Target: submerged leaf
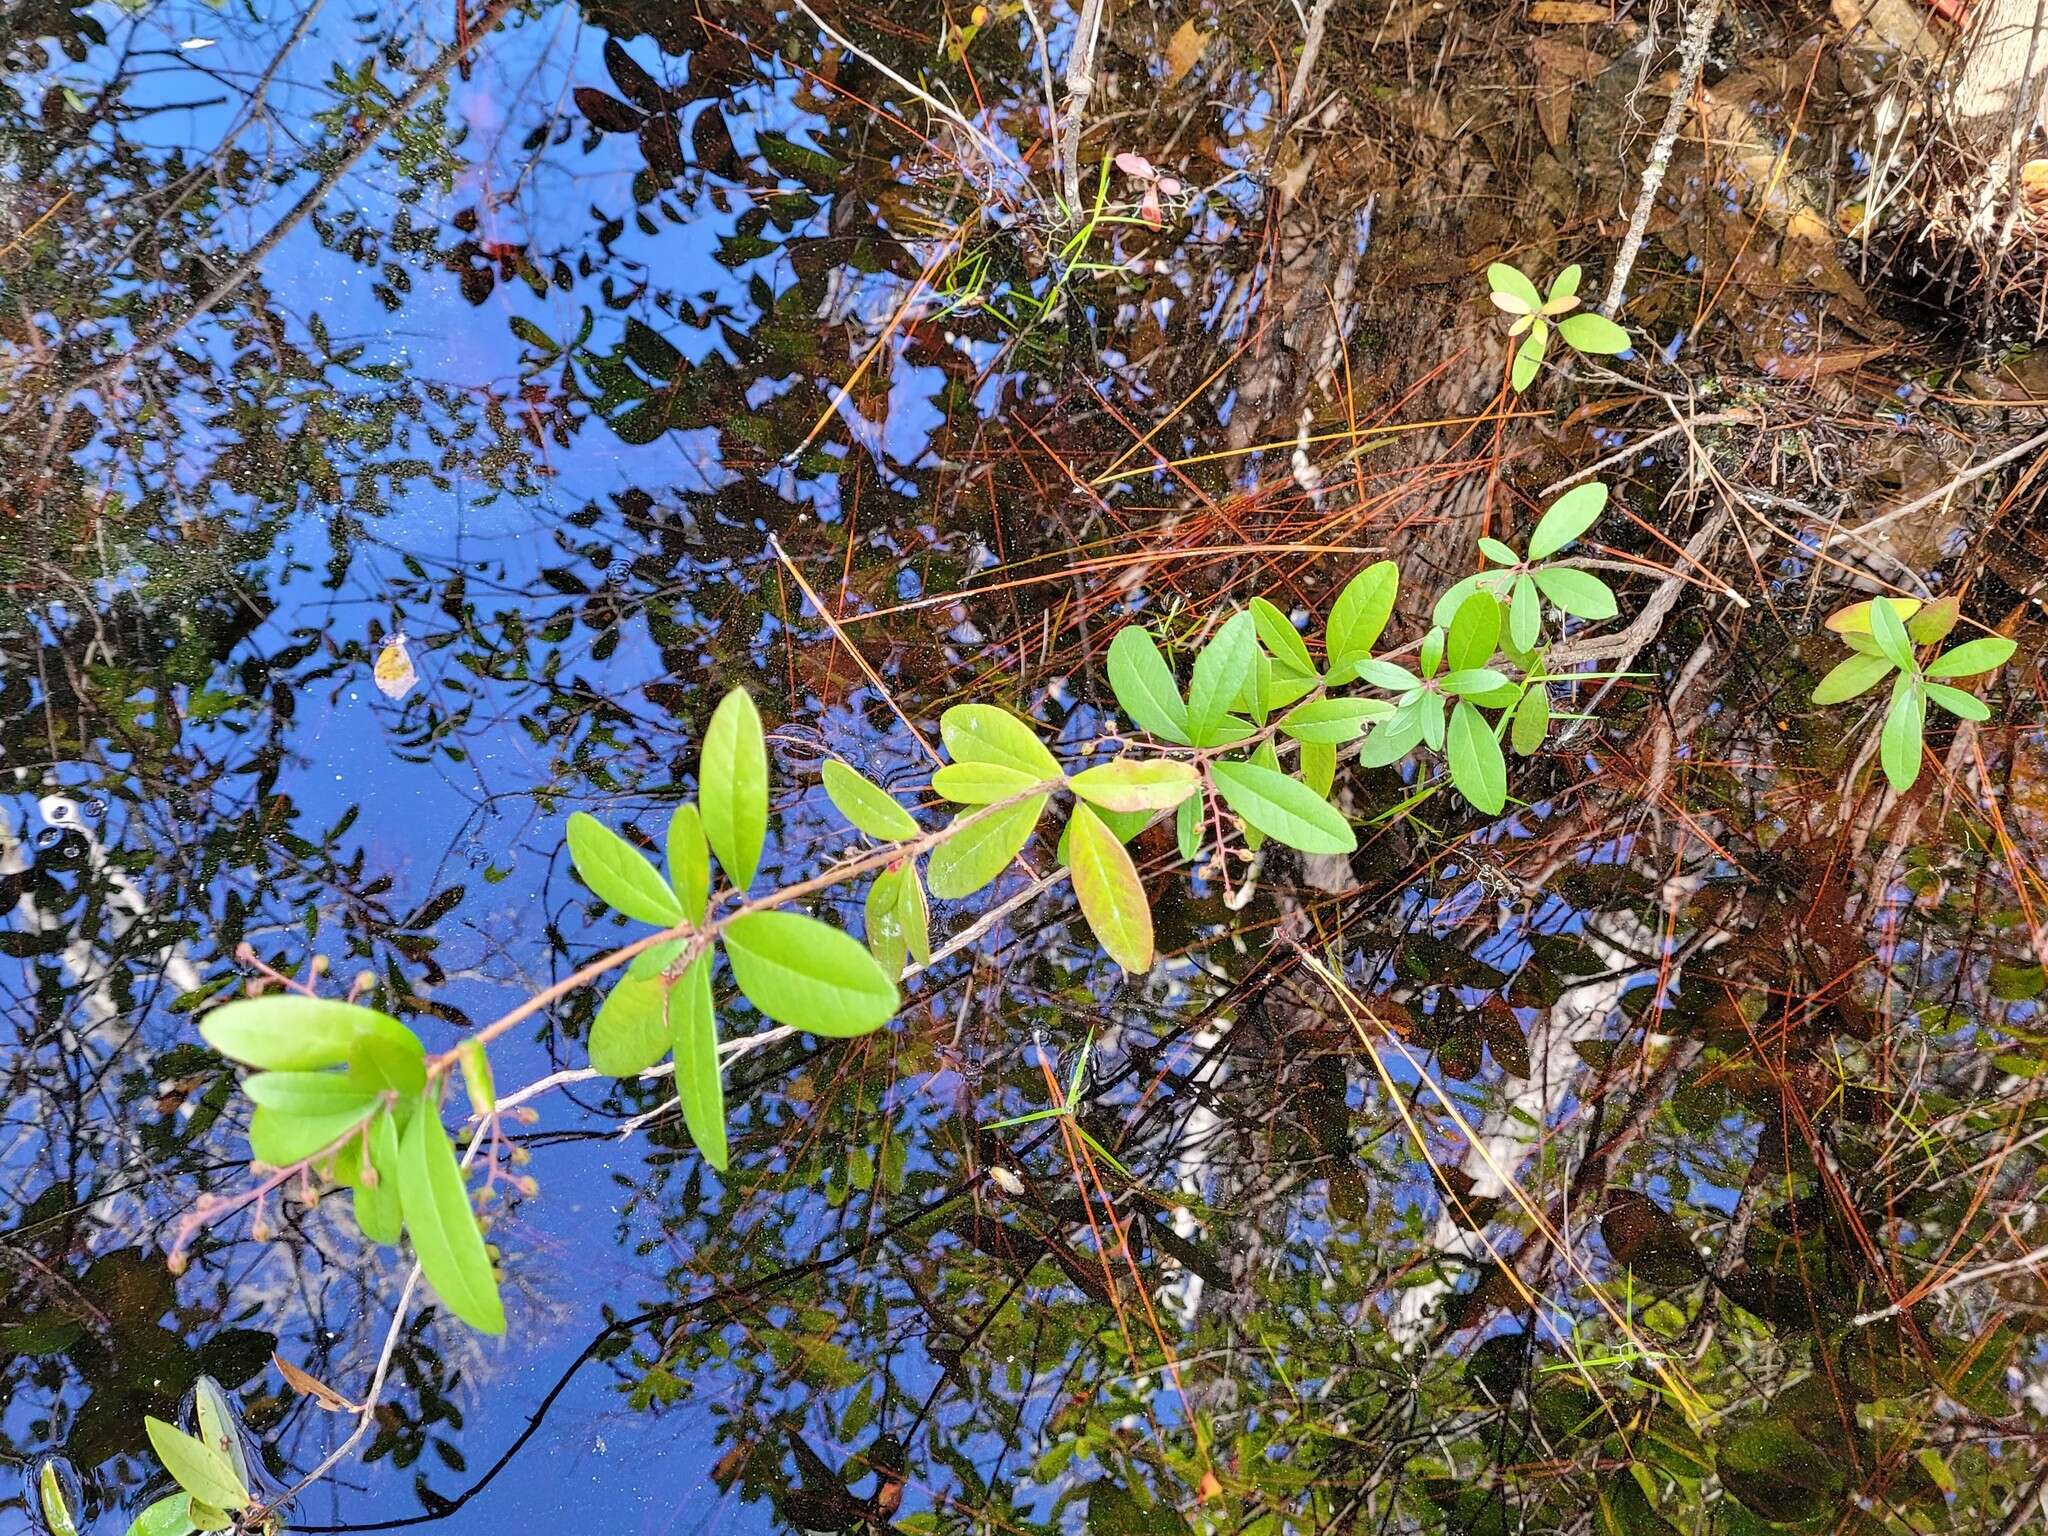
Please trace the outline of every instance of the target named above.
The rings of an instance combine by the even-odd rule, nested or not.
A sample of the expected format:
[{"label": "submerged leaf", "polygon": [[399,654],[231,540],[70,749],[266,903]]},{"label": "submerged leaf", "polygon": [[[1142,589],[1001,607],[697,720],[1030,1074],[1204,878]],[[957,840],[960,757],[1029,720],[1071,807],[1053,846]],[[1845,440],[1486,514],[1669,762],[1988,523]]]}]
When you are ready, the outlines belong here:
[{"label": "submerged leaf", "polygon": [[236,1474],[226,1454],[154,1416],[144,1416],[144,1427],[153,1451],[179,1487],[194,1498],[224,1510],[240,1510],[251,1501],[246,1484]]}]

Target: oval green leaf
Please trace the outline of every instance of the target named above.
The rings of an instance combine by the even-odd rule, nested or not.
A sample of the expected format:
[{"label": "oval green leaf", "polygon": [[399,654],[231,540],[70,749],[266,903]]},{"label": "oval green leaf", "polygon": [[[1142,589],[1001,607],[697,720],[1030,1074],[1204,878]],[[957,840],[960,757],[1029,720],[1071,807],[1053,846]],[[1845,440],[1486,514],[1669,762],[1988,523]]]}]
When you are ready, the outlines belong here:
[{"label": "oval green leaf", "polygon": [[593,893],[615,910],[635,920],[665,927],[683,922],[684,911],[675,894],[653,865],[631,844],[590,815],[576,811],[568,820],[567,843],[576,871]]},{"label": "oval green leaf", "polygon": [[879,841],[894,842],[916,837],[920,829],[915,820],[892,796],[837,758],[826,760],[821,772],[828,797],[846,820],[858,830]]},{"label": "oval green leaf", "polygon": [[190,1515],[190,1495],[182,1492],[153,1502],[138,1513],[128,1528],[125,1536],[189,1536],[198,1529]]},{"label": "oval green leaf", "polygon": [[1025,846],[1049,797],[1042,795],[993,812],[972,813],[978,818],[956,831],[934,849],[928,860],[927,875],[931,893],[943,899],[958,899],[978,891],[997,878]]},{"label": "oval green leaf", "polygon": [[588,1048],[591,1066],[600,1073],[617,1077],[635,1077],[668,1054],[669,1042],[663,1003],[668,986],[658,973],[645,976],[626,975],[616,982],[603,1002],[592,1026]]},{"label": "oval green leaf", "polygon": [[1170,809],[1195,792],[1199,785],[1199,775],[1191,763],[1174,760],[1121,759],[1086,769],[1069,780],[1069,787],[1082,799],[1111,811],[1131,813]]},{"label": "oval green leaf", "polygon": [[941,716],[941,735],[948,752],[956,764],[986,764],[1013,769],[1033,782],[1055,781],[1063,775],[1059,764],[1028,722],[1008,710],[989,705],[971,704],[951,707]]},{"label": "oval green leaf", "polygon": [[767,758],[759,716],[747,691],[736,687],[719,703],[707,728],[700,755],[699,803],[705,836],[734,889],[744,891],[754,879],[765,842],[768,806]]},{"label": "oval green leaf", "polygon": [[1482,586],[1469,594],[1455,611],[1445,639],[1445,662],[1452,673],[1484,667],[1496,651],[1502,628],[1502,614],[1498,599]]},{"label": "oval green leaf", "polygon": [[666,847],[669,876],[687,919],[694,924],[702,924],[708,910],[710,882],[709,853],[700,814],[694,803],[684,802],[673,811],[667,832]]},{"label": "oval green leaf", "polygon": [[701,1154],[717,1171],[727,1171],[729,1153],[712,987],[711,956],[701,953],[668,992],[667,1012],[675,1059],[677,1093],[686,1128]]},{"label": "oval green leaf", "polygon": [[1916,680],[1902,673],[1895,679],[1891,701],[1881,733],[1880,757],[1887,778],[1896,791],[1903,794],[1915,783],[1921,770],[1924,727],[1924,697]]},{"label": "oval green leaf", "polygon": [[166,1471],[186,1494],[221,1509],[240,1510],[250,1502],[250,1493],[225,1455],[196,1438],[154,1416],[144,1416],[144,1426],[149,1442]]},{"label": "oval green leaf", "polygon": [[1187,709],[1170,668],[1149,631],[1135,624],[1126,624],[1113,638],[1106,658],[1109,681],[1122,711],[1142,730],[1165,741],[1188,745]]},{"label": "oval green leaf", "polygon": [[1242,611],[1225,622],[1196,656],[1190,680],[1188,699],[1188,731],[1196,745],[1210,745],[1252,673],[1257,639],[1251,615]]},{"label": "oval green leaf", "polygon": [[933,774],[932,787],[943,798],[956,804],[984,805],[1010,799],[1044,782],[1044,776],[1002,764],[982,761],[960,761],[943,765]]},{"label": "oval green leaf", "polygon": [[1513,748],[1521,756],[1533,756],[1542,746],[1549,727],[1551,713],[1548,690],[1542,683],[1532,683],[1517,704],[1513,718],[1511,735]]},{"label": "oval green leaf", "polygon": [[1556,325],[1558,333],[1568,344],[1581,353],[1592,355],[1613,355],[1628,351],[1632,345],[1626,331],[1616,323],[1589,309],[1565,315]]},{"label": "oval green leaf", "polygon": [[1992,635],[1977,638],[1952,648],[1935,659],[1926,670],[1926,676],[1935,679],[1977,675],[1991,671],[2004,664],[2016,651],[2016,642],[2004,636]]},{"label": "oval green leaf", "polygon": [[1398,598],[1399,570],[1392,560],[1382,560],[1361,570],[1349,580],[1332,605],[1325,631],[1325,647],[1332,682],[1340,679],[1340,664],[1355,663],[1368,655],[1384,631]]},{"label": "oval green leaf", "polygon": [[1257,830],[1299,851],[1324,855],[1354,852],[1357,843],[1352,828],[1342,815],[1307,786],[1272,769],[1245,762],[1217,762],[1209,770],[1217,791],[1232,811]]},{"label": "oval green leaf", "polygon": [[1531,561],[1547,559],[1578,539],[1597,521],[1609,499],[1609,486],[1595,479],[1573,487],[1560,496],[1542,515],[1530,537],[1529,556]]},{"label": "oval green leaf", "polygon": [[[1486,274],[1490,291],[1499,306],[1509,313],[1518,314],[1533,313],[1541,308],[1543,300],[1532,281],[1518,269],[1505,263],[1496,262],[1489,265]],[[1500,304],[1501,299],[1511,300],[1513,304]]]},{"label": "oval green leaf", "polygon": [[1930,682],[1924,685],[1927,699],[1959,718],[1981,722],[1990,718],[1990,710],[1984,701],[1969,693],[1942,683]]},{"label": "oval green leaf", "polygon": [[1154,952],[1154,931],[1150,909],[1136,868],[1127,849],[1087,804],[1076,804],[1069,823],[1068,840],[1072,880],[1080,908],[1099,944],[1127,974],[1141,976],[1150,971]]},{"label": "oval green leaf", "polygon": [[200,1025],[201,1036],[221,1055],[255,1068],[277,1071],[308,1071],[347,1063],[359,1036],[373,1035],[396,1042],[408,1041],[418,1050],[418,1038],[400,1022],[377,1010],[333,1000],[290,994],[278,994],[229,1002],[206,1013]]},{"label": "oval green leaf", "polygon": [[1546,567],[1530,573],[1545,597],[1566,613],[1591,621],[1602,621],[1614,618],[1618,609],[1614,594],[1600,579],[1585,571],[1568,567]]},{"label": "oval green leaf", "polygon": [[360,1175],[354,1189],[353,1202],[358,1225],[366,1238],[383,1245],[395,1245],[401,1237],[403,1217],[399,1197],[400,1161],[400,1139],[395,1115],[389,1112],[378,1114],[368,1129],[370,1168]]},{"label": "oval green leaf", "polygon": [[1817,705],[1829,705],[1846,701],[1861,695],[1895,670],[1893,663],[1884,656],[1855,654],[1848,657],[1831,669],[1815,688],[1811,701]]},{"label": "oval green leaf", "polygon": [[481,1331],[493,1335],[504,1333],[506,1322],[496,1278],[469,1197],[466,1180],[430,1095],[418,1104],[403,1138],[399,1189],[404,1220],[420,1267],[450,1312]]},{"label": "oval green leaf", "polygon": [[767,1018],[815,1034],[840,1037],[869,1033],[893,1017],[899,1002],[896,986],[866,949],[848,935],[804,914],[765,910],[736,917],[723,930],[725,950],[741,993]]},{"label": "oval green leaf", "polygon": [[1275,605],[1263,597],[1253,597],[1248,605],[1258,637],[1275,663],[1298,674],[1314,676],[1317,670],[1303,639],[1287,616]]},{"label": "oval green leaf", "polygon": [[1453,784],[1472,805],[1490,815],[1498,815],[1505,805],[1506,785],[1505,762],[1492,730],[1475,706],[1461,699],[1452,710],[1447,729],[1446,750]]},{"label": "oval green leaf", "polygon": [[1279,722],[1281,731],[1300,743],[1333,746],[1355,740],[1372,721],[1392,715],[1393,706],[1382,699],[1326,698],[1306,703],[1293,710]]},{"label": "oval green leaf", "polygon": [[908,865],[899,865],[883,871],[871,884],[864,904],[866,944],[886,976],[900,978],[908,957],[908,944],[900,909],[903,881],[909,873]]}]

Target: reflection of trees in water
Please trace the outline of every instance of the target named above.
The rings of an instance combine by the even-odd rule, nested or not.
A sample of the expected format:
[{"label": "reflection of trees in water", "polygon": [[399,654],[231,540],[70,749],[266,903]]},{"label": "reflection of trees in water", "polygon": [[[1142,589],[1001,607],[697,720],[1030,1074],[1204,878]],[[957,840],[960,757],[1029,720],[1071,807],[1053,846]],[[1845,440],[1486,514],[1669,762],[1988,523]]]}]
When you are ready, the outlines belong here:
[{"label": "reflection of trees in water", "polygon": [[[1600,764],[1530,764],[1544,807],[1480,856],[1456,823],[1388,829],[1346,870],[1266,863],[1236,939],[1213,885],[1163,904],[1162,933],[1186,952],[1143,992],[1113,990],[1057,898],[1042,900],[922,986],[900,1030],[850,1046],[790,1045],[744,1057],[732,1083],[738,1175],[721,1188],[660,1117],[616,1189],[620,1250],[658,1229],[622,1313],[584,1352],[636,1410],[695,1409],[716,1425],[715,1480],[806,1530],[849,1530],[950,1500],[947,1522],[1044,1528],[1087,1486],[1091,1521],[1149,1524],[1148,1487],[1182,1498],[1214,1467],[1239,1518],[1375,1529],[1660,1529],[1615,1486],[1637,1464],[1676,1508],[1713,1472],[1753,1510],[1789,1517],[1864,1503],[1898,1530],[1935,1509],[1934,1448],[1964,1510],[2003,1512],[2029,1474],[2040,1409],[2003,1378],[2039,1344],[2030,1271],[1945,1281],[2024,1253],[2036,1157],[2031,1040],[2007,1001],[2027,986],[2026,909],[1981,817],[1923,799],[1919,832],[1873,854],[1878,805],[1835,794],[1841,749],[1783,703],[1805,660],[1683,610],[1665,692],[1583,742]],[[991,301],[906,325],[858,382],[853,369],[982,187],[877,124],[875,104],[923,120],[880,76],[765,6],[730,7],[712,32],[675,7],[586,6],[634,47],[573,73],[607,99],[512,95],[540,161],[489,195],[325,216],[307,229],[422,314],[407,285],[445,270],[482,325],[527,321],[517,383],[435,383],[317,328],[275,270],[53,424],[41,405],[179,302],[197,252],[231,250],[273,167],[226,157],[200,200],[169,197],[188,165],[107,114],[5,102],[21,192],[0,223],[0,271],[34,303],[1,319],[7,666],[0,713],[10,784],[9,1205],[1,1209],[11,1401],[57,1406],[9,1440],[99,1463],[201,1368],[238,1385],[283,1474],[326,1426],[262,1382],[263,1329],[327,1342],[300,1362],[348,1391],[392,1288],[324,1207],[274,1206],[269,1242],[227,1225],[175,1285],[153,1258],[164,1222],[199,1189],[238,1177],[226,1073],[193,1044],[175,996],[230,983],[238,942],[291,969],[310,947],[379,976],[388,1005],[460,1023],[436,940],[491,899],[487,875],[400,896],[356,820],[314,826],[291,791],[295,743],[369,661],[365,637],[299,621],[272,565],[309,518],[331,529],[327,589],[402,614],[429,683],[397,713],[389,746],[446,770],[544,858],[561,807],[666,805],[697,702],[741,680],[781,697],[786,867],[835,845],[796,761],[823,743],[908,786],[885,710],[763,557],[763,528],[782,535],[907,709],[926,716],[982,674],[1080,742],[1096,732],[1094,656],[1120,612],[1081,576],[855,623],[859,614],[972,586],[987,566],[1104,539],[1159,557],[1143,587],[1203,607],[1217,570],[1165,558],[1201,541],[1380,536],[1404,478],[1440,485],[1459,516],[1415,536],[1417,566],[1457,548],[1488,500],[1447,438],[1348,495],[1203,469],[1172,485],[1169,532],[1063,473],[1128,445],[1074,378],[1099,369],[1179,400],[1236,344],[1149,303],[1254,287],[1235,244],[1166,272],[1079,276],[1064,313],[1009,331],[1000,288],[1047,282],[1044,236],[998,199],[972,236]],[[471,1360],[445,1329],[408,1327],[371,1457],[411,1473],[430,1517],[463,1500],[556,1400],[478,1406],[455,1377]],[[1068,1164],[1054,1127],[976,1128],[1044,1105],[1030,1028],[1101,1041],[1083,1121],[1137,1176],[1107,1183],[1209,1441],[1198,1457],[1134,1285],[1100,1250],[1109,1210]],[[507,1246],[547,1286],[550,1213],[547,1162],[659,1103],[659,1087],[628,1085],[557,1107],[528,1139],[545,1190]],[[457,489],[528,494],[516,537],[455,558],[392,530],[391,508]],[[487,978],[563,970],[588,950],[556,890],[548,923],[484,951]],[[1294,210],[1277,310],[1304,314],[1345,269]],[[1320,330],[1292,366],[1262,362],[1273,418],[1237,417],[1230,442],[1294,432],[1289,395],[1331,372]],[[998,28],[975,76],[1027,142],[1036,61]],[[1295,947],[1334,953],[1387,1032],[1362,1036]],[[88,830],[37,846],[32,792],[52,784],[98,811]],[[1634,1267],[1630,1341],[1583,1294],[1624,1255]],[[937,11],[910,6],[873,46],[914,74]],[[2032,751],[1986,739],[1978,787],[2031,783]],[[397,169],[430,190],[466,149],[428,134]],[[773,465],[851,380],[843,424],[787,468]],[[574,1062],[595,998],[558,1009],[544,1048]],[[569,478],[613,451],[647,487],[590,493]],[[720,274],[663,263],[679,230],[711,230]],[[1449,306],[1390,299],[1388,355]],[[1695,1433],[1657,1375],[1669,1363],[1717,1417]],[[336,85],[330,138],[384,99]],[[530,750],[515,781],[482,765],[504,738]],[[1154,890],[1182,889],[1163,843],[1144,843]],[[566,177],[624,165],[594,196],[563,199]],[[1221,405],[1201,397],[1185,429],[1214,436]],[[2031,847],[2033,807],[2014,794],[2009,832]],[[1398,792],[1384,773],[1353,786],[1360,807]],[[1910,906],[1879,890],[1872,864],[1901,871]]]}]

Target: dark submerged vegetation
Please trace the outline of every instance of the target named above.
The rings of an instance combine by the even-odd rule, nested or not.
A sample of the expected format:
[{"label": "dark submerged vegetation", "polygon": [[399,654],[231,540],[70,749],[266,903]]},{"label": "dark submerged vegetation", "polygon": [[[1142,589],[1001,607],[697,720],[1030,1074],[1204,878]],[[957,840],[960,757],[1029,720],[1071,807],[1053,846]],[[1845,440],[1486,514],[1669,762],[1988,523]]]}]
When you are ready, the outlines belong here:
[{"label": "dark submerged vegetation", "polygon": [[[2021,160],[2003,194],[1897,182],[1903,101],[1951,70],[1948,24],[1908,8],[1645,15],[1550,1],[1521,8],[720,7],[487,5],[420,27],[306,11],[263,25],[197,6],[30,7],[6,19],[0,222],[5,830],[14,1025],[0,1279],[16,1507],[50,1531],[318,1527],[692,1517],[682,1486],[797,1530],[2006,1531],[2041,1519],[2039,600],[2037,362],[2023,344],[2033,230]],[[660,1472],[612,1463],[567,1502],[551,1446],[681,1443]]]}]

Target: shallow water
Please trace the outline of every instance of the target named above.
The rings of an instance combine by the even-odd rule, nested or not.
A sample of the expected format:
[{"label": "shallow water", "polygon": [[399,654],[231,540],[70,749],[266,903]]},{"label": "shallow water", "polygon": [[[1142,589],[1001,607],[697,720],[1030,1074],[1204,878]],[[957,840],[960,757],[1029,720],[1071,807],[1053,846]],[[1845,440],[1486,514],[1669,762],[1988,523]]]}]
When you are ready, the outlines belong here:
[{"label": "shallow water", "polygon": [[[115,1533],[164,1484],[141,1436],[207,1373],[227,1388],[270,1496],[296,1483],[347,1430],[269,1365],[272,1350],[353,1398],[375,1368],[407,1266],[298,1190],[190,1233],[188,1268],[164,1263],[198,1197],[249,1188],[243,1104],[192,1019],[247,976],[236,950],[373,995],[442,1048],[627,938],[570,873],[562,824],[577,809],[658,842],[717,698],[746,685],[768,720],[775,816],[765,876],[793,882],[853,841],[818,785],[827,754],[922,802],[938,712],[969,697],[1016,706],[1076,755],[1110,727],[1103,645],[1133,615],[1185,636],[1227,596],[1311,603],[1384,551],[1423,589],[1558,474],[1670,424],[1653,410],[1545,432],[1503,459],[1496,419],[1296,470],[1297,438],[1488,412],[1504,358],[1473,286],[1506,229],[1479,176],[1440,164],[1429,186],[1334,124],[1319,129],[1318,232],[1270,186],[1276,82],[1238,17],[1183,79],[1165,11],[1119,21],[1120,107],[1090,149],[1138,148],[1191,184],[1163,234],[1126,221],[1072,253],[1048,208],[1033,34],[1009,7],[949,57],[963,18],[926,5],[829,18],[965,104],[992,147],[913,104],[797,14],[747,3],[705,24],[664,6],[539,4],[488,42],[398,156],[371,153],[221,308],[45,425],[40,402],[108,357],[129,297],[169,303],[284,215],[308,183],[306,142],[344,143],[385,105],[347,77],[391,37],[409,79],[449,24],[318,11],[304,27],[171,2],[116,20],[76,63],[0,27],[41,136],[11,144],[4,444],[8,523],[0,528],[0,846],[9,1017],[0,1243],[5,1519],[36,1521],[33,1479],[57,1457],[91,1532]],[[1817,448],[1827,410],[1750,355],[1761,322],[1822,347],[1819,311],[1736,293],[1716,331],[1722,394],[1757,415],[1704,434],[1725,476],[1805,499],[1719,566],[1744,606],[1692,595],[1617,692],[1579,685],[1591,721],[1516,782],[1527,802],[1493,825],[1438,803],[1380,825],[1416,770],[1355,775],[1362,852],[1337,873],[1284,855],[1188,868],[1156,832],[1140,843],[1166,958],[1144,982],[1122,980],[1056,891],[917,980],[895,1025],[860,1042],[786,1041],[731,1065],[733,1172],[712,1175],[651,1083],[568,1082],[507,1131],[539,1187],[492,1206],[512,1324],[502,1343],[415,1308],[366,1448],[297,1500],[291,1529],[986,1529],[1248,1527],[1498,1530],[1990,1529],[2034,1474],[2042,1408],[2037,1290],[1935,1285],[1906,1318],[1872,1317],[1910,1286],[2027,1249],[2038,1055],[2038,709],[2016,680],[1949,797],[1910,820],[1873,787],[1860,717],[1807,707],[1841,571],[1811,557],[1827,491],[1879,482],[1899,439],[1942,446],[1963,430],[1937,401],[1850,400],[1851,446]],[[78,115],[117,71],[129,75],[121,144],[160,188],[174,149],[231,142],[213,206],[138,197]],[[578,992],[495,1046],[499,1091],[582,1066],[597,993]],[[2006,622],[2018,578],[1978,558],[2008,527],[1919,531],[1934,591],[1968,568],[1972,622]],[[1345,21],[1330,88],[1428,127],[1425,92]],[[1625,468],[1647,527],[1690,514],[1688,465],[1667,433]],[[990,1129],[1041,1108],[1087,1051],[1076,1119],[1131,1175],[1088,1170],[1056,1118]],[[1626,179],[1589,142],[1621,96],[1604,75],[1580,102],[1585,184]],[[395,632],[418,680],[389,698],[373,670]],[[1655,350],[1687,304],[1646,296]],[[1669,562],[1675,549],[1617,524],[1614,545]],[[1492,123],[1494,159],[1554,192]],[[1825,487],[1795,469],[1825,450],[1851,462]],[[812,906],[857,929],[857,892]],[[260,114],[241,107],[287,41]]]}]

